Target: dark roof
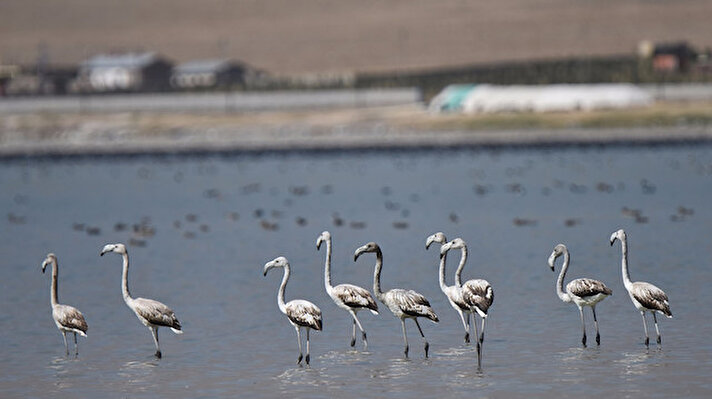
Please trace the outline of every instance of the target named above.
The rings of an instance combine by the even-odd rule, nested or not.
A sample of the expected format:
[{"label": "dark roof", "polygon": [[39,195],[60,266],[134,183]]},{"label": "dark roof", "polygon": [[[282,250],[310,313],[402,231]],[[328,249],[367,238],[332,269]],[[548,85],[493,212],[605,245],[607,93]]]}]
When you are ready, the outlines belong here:
[{"label": "dark roof", "polygon": [[680,57],[691,57],[695,56],[696,52],[688,43],[684,42],[678,42],[674,43],[660,43],[655,45],[654,51],[654,55],[667,54],[671,54],[676,55]]}]

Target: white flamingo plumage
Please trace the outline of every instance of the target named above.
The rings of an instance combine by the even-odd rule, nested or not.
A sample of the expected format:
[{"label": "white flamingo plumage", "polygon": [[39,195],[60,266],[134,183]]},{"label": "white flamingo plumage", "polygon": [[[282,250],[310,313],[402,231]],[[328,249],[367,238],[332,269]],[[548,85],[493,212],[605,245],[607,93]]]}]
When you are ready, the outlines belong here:
[{"label": "white flamingo plumage", "polygon": [[596,304],[612,294],[612,290],[600,281],[588,278],[581,278],[573,280],[567,284],[564,291],[563,281],[570,262],[570,255],[567,247],[563,244],[556,245],[548,259],[548,263],[552,271],[555,271],[554,265],[555,261],[559,256],[563,255],[564,259],[561,271],[558,277],[556,286],[557,294],[562,301],[568,303],[573,303],[578,307],[580,314],[582,326],[582,344],[586,347],[586,334],[583,307],[587,306],[591,308],[596,329],[596,342],[600,346],[600,336],[597,318],[595,308]]},{"label": "white flamingo plumage", "polygon": [[112,252],[120,254],[123,260],[122,281],[122,295],[126,304],[135,314],[141,323],[151,331],[156,349],[155,356],[160,359],[162,355],[159,344],[158,331],[158,327],[168,327],[176,334],[183,334],[182,327],[173,310],[161,302],[150,299],[142,298],[132,298],[128,286],[128,277],[129,261],[128,252],[124,244],[118,243],[116,244],[106,244],[100,254],[102,256],[107,253]]},{"label": "white flamingo plumage", "polygon": [[409,350],[406,331],[405,320],[407,318],[413,319],[417,327],[424,342],[425,357],[428,357],[429,344],[425,337],[417,319],[419,317],[424,317],[436,323],[440,320],[431,307],[429,301],[422,295],[412,290],[398,289],[392,289],[385,292],[381,290],[380,278],[383,261],[383,256],[380,248],[375,242],[370,242],[356,249],[354,256],[355,262],[362,253],[375,253],[377,260],[374,271],[374,293],[377,298],[388,307],[391,312],[401,321],[405,347],[404,352],[407,358]]},{"label": "white flamingo plumage", "polygon": [[673,317],[671,312],[667,295],[664,291],[652,284],[645,282],[632,282],[629,275],[627,253],[627,237],[624,229],[619,229],[610,236],[610,243],[612,246],[617,239],[621,241],[622,255],[622,274],[624,285],[635,307],[641,314],[643,319],[645,336],[645,345],[649,347],[649,339],[645,312],[649,312],[653,315],[657,338],[657,344],[661,345],[661,336],[657,322],[656,313],[660,313],[669,318]]},{"label": "white flamingo plumage", "polygon": [[88,326],[82,313],[77,309],[71,306],[58,303],[58,263],[57,258],[54,253],[49,253],[46,257],[42,264],[42,272],[44,273],[47,265],[52,265],[52,282],[50,291],[50,295],[53,319],[57,327],[63,335],[66,355],[69,355],[67,340],[66,335],[69,332],[74,334],[75,352],[75,356],[78,356],[78,351],[77,334],[86,337]]},{"label": "white flamingo plumage", "polygon": [[324,282],[326,291],[337,306],[347,311],[351,315],[353,323],[351,346],[355,346],[356,336],[356,328],[358,327],[362,334],[362,338],[364,345],[364,349],[368,348],[367,335],[357,316],[357,312],[364,309],[368,309],[374,314],[378,314],[378,307],[368,290],[358,286],[350,284],[340,284],[336,286],[332,286],[331,279],[331,265],[332,243],[331,235],[328,231],[324,231],[319,235],[316,245],[319,250],[322,243],[326,241],[326,253]]},{"label": "white flamingo plumage", "polygon": [[306,331],[306,364],[310,364],[310,330],[322,331],[323,326],[321,310],[317,306],[310,302],[305,300],[297,299],[285,303],[284,298],[286,286],[290,276],[290,268],[288,260],[284,257],[280,256],[269,262],[264,265],[263,273],[266,277],[268,271],[273,268],[284,268],[283,278],[278,291],[277,297],[277,301],[280,311],[286,315],[290,323],[295,327],[298,339],[299,353],[297,363],[300,364],[303,358],[301,340],[301,330],[303,327]]}]

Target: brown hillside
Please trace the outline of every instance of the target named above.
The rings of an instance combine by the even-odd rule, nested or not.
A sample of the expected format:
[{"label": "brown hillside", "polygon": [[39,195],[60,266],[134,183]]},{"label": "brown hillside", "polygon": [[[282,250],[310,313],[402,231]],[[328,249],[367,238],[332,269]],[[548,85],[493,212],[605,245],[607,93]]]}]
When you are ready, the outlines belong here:
[{"label": "brown hillside", "polygon": [[315,0],[307,1],[285,0],[201,0],[3,0],[0,4],[0,62],[30,63],[37,59],[39,48],[44,47],[53,63],[75,63],[97,52],[136,50],[155,50],[177,61],[210,57],[233,57],[277,73],[341,71],[373,71],[437,67],[508,60],[633,52],[640,40],[666,41],[685,40],[701,48],[712,45],[712,0],[655,1],[651,0],[501,0],[495,1],[427,0]]}]

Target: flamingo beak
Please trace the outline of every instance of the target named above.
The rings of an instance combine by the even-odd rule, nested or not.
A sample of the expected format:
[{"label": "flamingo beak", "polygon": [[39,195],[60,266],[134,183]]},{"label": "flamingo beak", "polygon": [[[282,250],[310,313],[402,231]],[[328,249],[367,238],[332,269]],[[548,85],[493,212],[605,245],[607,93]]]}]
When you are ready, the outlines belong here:
[{"label": "flamingo beak", "polygon": [[357,249],[354,254],[354,263],[364,251],[365,250],[365,246],[362,246]]},{"label": "flamingo beak", "polygon": [[266,276],[269,270],[274,267],[274,261],[269,261],[271,262],[268,262],[264,265],[263,276]]},{"label": "flamingo beak", "polygon": [[548,259],[548,264],[550,267],[553,273],[554,270],[555,271],[554,265],[555,259],[556,261],[557,256],[556,252],[552,252],[552,253]]},{"label": "flamingo beak", "polygon": [[429,247],[434,241],[434,236],[432,235],[428,237],[426,241],[426,245],[425,246],[426,250],[430,248]]}]

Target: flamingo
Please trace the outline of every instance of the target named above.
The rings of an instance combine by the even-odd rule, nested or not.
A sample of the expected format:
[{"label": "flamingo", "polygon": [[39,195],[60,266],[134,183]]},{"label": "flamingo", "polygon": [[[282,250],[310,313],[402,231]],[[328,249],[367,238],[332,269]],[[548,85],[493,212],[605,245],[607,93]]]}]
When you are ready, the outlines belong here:
[{"label": "flamingo", "polygon": [[[461,282],[461,275],[467,260],[468,252],[466,242],[462,238],[457,238],[444,244],[441,248],[441,255],[445,255],[449,251],[453,249],[461,249],[461,258],[455,274],[455,286],[461,287],[460,288],[463,301],[469,308],[467,320],[469,326],[469,315],[471,312],[477,343],[478,367],[481,367],[481,361],[486,321],[489,309],[493,302],[493,290],[490,283],[486,280],[482,279],[473,279],[469,280],[464,283]],[[482,320],[481,325],[481,332],[478,332],[476,318],[478,314]]]},{"label": "flamingo", "polygon": [[57,258],[54,253],[49,253],[46,257],[42,264],[42,272],[44,273],[47,265],[52,265],[52,282],[50,290],[51,298],[52,316],[57,327],[63,336],[66,354],[69,355],[67,340],[66,334],[69,332],[74,334],[75,352],[75,356],[78,356],[78,351],[77,334],[86,337],[88,326],[82,313],[77,309],[71,306],[58,303],[58,263]]},{"label": "flamingo", "polygon": [[164,304],[155,300],[142,298],[132,298],[128,288],[128,277],[129,261],[128,252],[124,244],[106,244],[100,254],[102,256],[107,253],[112,252],[120,254],[123,260],[122,283],[122,292],[123,298],[126,304],[135,314],[141,323],[147,327],[151,332],[156,348],[155,356],[160,359],[163,356],[159,346],[158,327],[168,327],[176,334],[183,334],[182,327],[173,310]]},{"label": "flamingo", "polygon": [[[446,296],[450,304],[458,312],[465,330],[464,342],[469,343],[470,342],[469,325],[469,315],[472,309],[469,305],[464,302],[461,287],[456,285],[447,286],[445,275],[447,252],[440,254],[439,277],[439,283],[441,290]],[[435,242],[442,244],[446,244],[447,240],[443,232],[438,232],[426,238],[426,250]]]},{"label": "flamingo", "polygon": [[661,346],[661,336],[657,322],[656,313],[660,313],[669,318],[673,317],[670,308],[667,296],[664,291],[652,284],[645,282],[632,282],[629,275],[627,255],[627,237],[624,229],[619,229],[610,236],[610,244],[613,245],[616,239],[621,240],[622,256],[622,274],[624,285],[635,307],[641,314],[643,319],[645,335],[645,346],[649,347],[649,339],[645,312],[649,312],[653,315],[657,337],[657,344]]},{"label": "flamingo", "polygon": [[558,277],[556,289],[558,297],[564,302],[569,303],[573,303],[578,307],[580,314],[582,326],[582,343],[585,348],[587,342],[585,327],[583,308],[585,306],[591,307],[596,329],[596,339],[597,345],[600,345],[600,339],[599,328],[595,308],[596,304],[612,294],[612,290],[608,288],[605,284],[597,280],[586,278],[581,278],[573,280],[566,285],[566,290],[564,291],[563,281],[569,265],[570,259],[570,255],[567,247],[563,244],[557,244],[547,261],[552,271],[555,271],[554,265],[555,261],[559,256],[563,255],[564,259],[562,268]]},{"label": "flamingo", "polygon": [[285,304],[284,297],[286,285],[290,276],[290,267],[288,261],[285,257],[281,256],[269,262],[264,265],[264,277],[270,269],[280,267],[284,269],[284,273],[282,281],[278,291],[277,301],[280,311],[286,315],[290,323],[295,327],[297,334],[299,349],[299,355],[296,363],[300,365],[303,358],[301,340],[301,330],[303,327],[306,331],[306,364],[309,365],[310,361],[310,329],[321,331],[323,326],[321,310],[315,305],[309,301],[298,299],[292,300]]},{"label": "flamingo", "polygon": [[365,350],[368,346],[366,333],[357,317],[357,312],[363,309],[368,309],[374,314],[378,314],[378,306],[369,292],[364,288],[350,284],[340,284],[334,287],[331,283],[331,264],[332,242],[331,235],[328,231],[324,231],[318,238],[316,244],[318,250],[323,242],[326,242],[326,253],[324,281],[326,290],[329,295],[337,306],[345,310],[351,314],[353,321],[352,339],[350,345],[353,347],[356,341],[356,331],[357,325],[361,332]]},{"label": "flamingo", "polygon": [[428,300],[422,295],[412,290],[398,289],[392,289],[385,292],[381,290],[380,278],[383,260],[382,252],[379,246],[374,242],[370,242],[356,249],[354,256],[355,262],[362,253],[375,253],[377,260],[374,272],[374,293],[379,300],[386,305],[389,309],[401,322],[404,341],[405,345],[404,349],[404,353],[407,358],[409,350],[406,331],[405,320],[407,318],[413,319],[417,327],[424,342],[425,357],[428,357],[429,344],[425,337],[417,319],[419,317],[424,317],[436,323],[440,320],[432,309]]}]

